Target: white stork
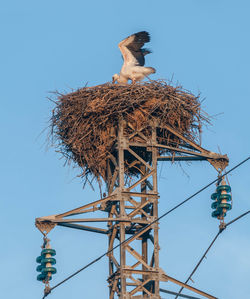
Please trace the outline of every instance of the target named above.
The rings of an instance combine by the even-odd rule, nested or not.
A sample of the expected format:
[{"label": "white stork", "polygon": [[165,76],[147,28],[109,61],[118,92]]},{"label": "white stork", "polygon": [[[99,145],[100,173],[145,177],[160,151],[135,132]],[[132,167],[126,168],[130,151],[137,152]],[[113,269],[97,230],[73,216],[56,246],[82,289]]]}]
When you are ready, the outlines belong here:
[{"label": "white stork", "polygon": [[155,68],[149,67],[144,67],[145,61],[145,55],[146,55],[152,52],[146,48],[142,48],[144,44],[150,42],[150,37],[149,33],[145,31],[141,31],[130,36],[121,41],[118,45],[123,57],[124,62],[120,72],[120,74],[114,74],[112,78],[112,83],[118,82],[119,83],[127,83],[129,79],[134,83],[137,81],[140,81],[144,79],[144,77],[156,72]]}]

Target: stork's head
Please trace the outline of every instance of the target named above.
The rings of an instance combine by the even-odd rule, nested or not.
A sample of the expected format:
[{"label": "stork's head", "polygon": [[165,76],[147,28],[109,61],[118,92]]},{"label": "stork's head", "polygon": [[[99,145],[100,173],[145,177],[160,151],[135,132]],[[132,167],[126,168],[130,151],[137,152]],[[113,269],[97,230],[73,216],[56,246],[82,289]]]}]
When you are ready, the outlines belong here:
[{"label": "stork's head", "polygon": [[112,78],[112,82],[113,84],[117,82],[119,83],[120,76],[118,74],[114,74]]}]

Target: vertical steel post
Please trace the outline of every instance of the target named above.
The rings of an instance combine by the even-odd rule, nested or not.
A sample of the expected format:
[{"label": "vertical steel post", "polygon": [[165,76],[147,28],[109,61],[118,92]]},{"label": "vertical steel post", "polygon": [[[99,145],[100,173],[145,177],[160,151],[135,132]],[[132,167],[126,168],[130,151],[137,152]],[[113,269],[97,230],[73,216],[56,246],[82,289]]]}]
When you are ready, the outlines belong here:
[{"label": "vertical steel post", "polygon": [[[113,247],[115,237],[121,244],[127,237],[132,235],[132,240],[120,246],[120,251],[119,260],[116,261],[113,252],[109,257],[109,266],[110,270],[109,275],[110,299],[114,299],[117,295],[120,299],[139,299],[143,298],[154,299],[160,299],[159,290],[159,256],[158,252],[159,248],[158,239],[158,225],[156,224],[137,237],[133,237],[137,232],[158,217],[157,167],[157,149],[152,145],[156,144],[156,127],[152,126],[151,140],[148,141],[149,147],[144,149],[142,155],[136,153],[134,148],[130,144],[130,139],[127,133],[123,134],[127,124],[120,118],[117,139],[117,154],[118,176],[117,181],[118,185],[113,192],[116,196],[117,201],[112,204],[113,208],[110,208],[109,217],[114,218],[114,221],[109,222],[109,248]],[[141,173],[140,178],[131,186],[126,185],[124,180],[125,178],[125,154],[129,152],[133,155],[136,162]],[[131,264],[130,260],[125,259],[127,255],[137,260]],[[149,189],[147,186],[150,177],[153,185]],[[149,239],[153,244],[153,249],[149,250]],[[140,192],[133,190],[136,186],[140,187]],[[147,156],[150,156],[150,162],[147,161]],[[136,129],[132,136],[136,135]],[[112,185],[109,182],[108,186]]]}]

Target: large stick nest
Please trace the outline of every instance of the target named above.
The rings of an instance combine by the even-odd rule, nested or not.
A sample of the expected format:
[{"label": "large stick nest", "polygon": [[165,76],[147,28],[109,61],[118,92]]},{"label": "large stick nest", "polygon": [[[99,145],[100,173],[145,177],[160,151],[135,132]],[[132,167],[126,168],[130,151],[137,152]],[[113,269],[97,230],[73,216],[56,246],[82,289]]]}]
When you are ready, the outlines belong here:
[{"label": "large stick nest", "polygon": [[[87,181],[90,177],[100,180],[100,178],[107,179],[107,159],[111,153],[115,157],[117,156],[116,141],[118,122],[121,117],[130,124],[130,128],[139,129],[145,127],[142,133],[150,138],[150,122],[155,119],[162,126],[167,125],[175,129],[184,136],[200,144],[201,125],[209,120],[201,110],[199,96],[195,96],[181,87],[174,87],[163,81],[152,81],[132,85],[105,84],[92,87],[85,87],[68,94],[61,94],[57,93],[56,106],[53,110],[51,121],[53,143],[66,159],[68,163],[73,161],[75,165],[79,166],[81,170],[80,176]],[[180,142],[176,136],[164,130],[158,130],[157,139],[159,143],[177,147]],[[138,174],[137,168],[126,168],[126,165],[130,164],[131,157],[128,155],[125,159],[125,170],[127,175],[131,176]],[[128,128],[125,134],[131,133]]]}]

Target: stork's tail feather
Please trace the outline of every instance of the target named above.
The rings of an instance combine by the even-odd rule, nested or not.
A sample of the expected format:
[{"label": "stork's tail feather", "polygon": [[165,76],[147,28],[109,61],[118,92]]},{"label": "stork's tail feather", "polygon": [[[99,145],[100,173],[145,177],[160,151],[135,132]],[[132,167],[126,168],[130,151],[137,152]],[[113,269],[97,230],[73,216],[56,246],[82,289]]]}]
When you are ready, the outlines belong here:
[{"label": "stork's tail feather", "polygon": [[152,67],[144,67],[142,71],[141,72],[144,76],[148,76],[148,75],[156,73],[156,70]]}]

